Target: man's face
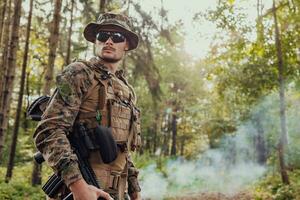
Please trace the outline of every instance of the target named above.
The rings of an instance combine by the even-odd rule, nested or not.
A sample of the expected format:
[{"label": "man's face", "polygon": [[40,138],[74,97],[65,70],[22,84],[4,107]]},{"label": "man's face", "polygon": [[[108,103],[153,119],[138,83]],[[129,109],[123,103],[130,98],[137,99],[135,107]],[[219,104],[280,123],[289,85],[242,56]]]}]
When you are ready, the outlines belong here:
[{"label": "man's face", "polygon": [[125,53],[126,50],[128,50],[128,43],[125,37],[122,33],[110,31],[102,31],[97,34],[95,44],[96,55],[103,59],[104,61],[114,63],[120,61],[123,57]]}]

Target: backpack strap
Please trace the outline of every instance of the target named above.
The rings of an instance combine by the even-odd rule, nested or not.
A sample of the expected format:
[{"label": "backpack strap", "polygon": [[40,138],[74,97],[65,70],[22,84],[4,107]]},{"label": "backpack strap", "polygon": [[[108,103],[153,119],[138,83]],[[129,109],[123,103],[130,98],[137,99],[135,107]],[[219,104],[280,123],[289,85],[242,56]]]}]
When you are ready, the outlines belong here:
[{"label": "backpack strap", "polygon": [[[105,70],[95,66],[91,62],[84,60],[79,59],[77,62],[81,62],[91,69],[93,69],[92,70],[94,74],[94,79],[98,82],[100,86],[99,91],[97,108],[95,112],[83,113],[79,113],[79,118],[82,119],[87,118],[91,118],[95,117],[99,124],[108,125],[109,125],[109,123],[107,119],[109,119],[107,111],[108,110],[105,105],[107,104],[107,95],[108,81],[110,77],[110,76],[109,72]],[[91,89],[92,90],[89,90],[85,96],[83,101],[89,97],[95,91]],[[104,116],[101,115],[106,115]]]}]

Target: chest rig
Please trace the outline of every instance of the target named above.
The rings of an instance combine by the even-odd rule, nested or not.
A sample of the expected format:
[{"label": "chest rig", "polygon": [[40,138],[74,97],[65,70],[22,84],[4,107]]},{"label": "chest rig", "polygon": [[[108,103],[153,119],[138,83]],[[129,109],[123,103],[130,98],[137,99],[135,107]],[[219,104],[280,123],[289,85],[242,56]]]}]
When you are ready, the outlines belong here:
[{"label": "chest rig", "polygon": [[116,74],[113,74],[103,67],[86,61],[80,61],[93,70],[94,74],[94,78],[92,82],[92,85],[83,100],[77,118],[77,122],[84,123],[89,128],[93,129],[96,125],[100,125],[111,128],[113,137],[118,145],[133,151],[140,146],[140,111],[135,105],[135,94],[132,88],[124,77],[122,71],[117,71]]},{"label": "chest rig", "polygon": [[94,72],[94,78],[90,87],[82,101],[77,118],[75,123],[81,123],[85,124],[87,128],[91,130],[98,125],[100,125],[111,128],[113,137],[119,147],[119,151],[116,160],[108,164],[103,163],[101,157],[97,152],[91,152],[90,161],[92,167],[100,183],[102,189],[108,192],[117,199],[123,199],[127,189],[128,165],[128,150],[133,151],[140,146],[141,142],[140,135],[140,113],[135,104],[135,94],[132,88],[123,76],[121,72],[116,72],[116,74],[112,74],[97,63],[81,61]]}]

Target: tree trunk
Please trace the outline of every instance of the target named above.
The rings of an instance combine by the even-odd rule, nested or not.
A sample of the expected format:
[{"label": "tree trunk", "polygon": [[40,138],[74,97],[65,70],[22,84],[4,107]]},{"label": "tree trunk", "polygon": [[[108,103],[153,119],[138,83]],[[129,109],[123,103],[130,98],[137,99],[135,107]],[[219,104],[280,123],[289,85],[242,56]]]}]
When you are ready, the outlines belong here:
[{"label": "tree trunk", "polygon": [[34,160],[33,163],[33,169],[31,177],[31,182],[32,186],[39,185],[40,185],[42,181],[40,180],[42,180],[41,173],[42,169],[42,165],[37,163]]},{"label": "tree trunk", "polygon": [[262,19],[262,5],[263,7],[261,0],[257,0],[257,13],[256,28],[257,40],[258,44],[264,44],[264,27],[262,21],[263,17]]},{"label": "tree trunk", "polygon": [[159,125],[158,127],[160,120],[159,113],[160,112],[156,111],[155,118],[155,122],[153,126],[153,149],[152,148],[153,152],[154,153],[155,153],[157,149],[157,141],[158,143],[157,138],[158,133]]},{"label": "tree trunk", "polygon": [[99,13],[101,14],[105,12],[106,8],[106,0],[100,0],[99,9]]},{"label": "tree trunk", "polygon": [[152,131],[152,127],[151,129],[149,126],[147,130],[148,134],[146,138],[146,140],[145,149],[150,150],[151,150],[151,143],[149,133],[151,136]]},{"label": "tree trunk", "polygon": [[175,108],[172,115],[172,139],[171,152],[171,156],[176,156],[176,150],[177,152],[176,148],[177,132],[177,109]]},{"label": "tree trunk", "polygon": [[10,37],[9,33],[10,29],[9,29],[11,22],[11,0],[9,0],[7,10],[6,15],[3,19],[4,23],[4,27],[3,28],[2,33],[1,39],[2,38],[0,45],[1,58],[0,59],[0,115],[1,115],[2,101],[3,94],[4,88],[4,81],[6,76],[7,70],[7,58],[9,41],[9,37]]},{"label": "tree trunk", "polygon": [[55,0],[55,4],[53,20],[51,24],[50,34],[49,41],[49,46],[48,63],[46,72],[45,77],[45,81],[43,90],[43,94],[46,95],[50,95],[50,90],[52,86],[52,84],[54,73],[54,65],[56,54],[56,50],[58,45],[59,35],[59,27],[61,16],[60,17],[60,12],[62,4],[62,1],[60,0]]},{"label": "tree trunk", "polygon": [[67,55],[65,61],[65,66],[69,64],[70,64],[71,47],[71,40],[72,42],[71,38],[72,34],[73,20],[74,4],[75,4],[74,0],[71,0],[71,9],[70,13],[71,11],[70,15],[71,13],[70,20],[70,24],[68,32],[68,38],[67,51]]},{"label": "tree trunk", "polygon": [[0,9],[0,43],[1,45],[3,30],[4,22],[7,5],[7,0],[5,0],[1,2]]},{"label": "tree trunk", "polygon": [[[26,87],[26,108],[28,108],[30,104],[30,99],[29,101],[30,95],[30,91],[29,86],[30,88],[29,80],[30,72],[27,72],[26,77],[26,84],[25,89]],[[22,113],[24,113],[24,122],[23,126],[25,134],[28,130],[29,126],[27,117],[27,113],[26,110]]]},{"label": "tree trunk", "polygon": [[284,155],[285,152],[285,148],[288,143],[288,140],[286,124],[285,102],[285,97],[284,84],[285,86],[284,77],[284,71],[283,60],[281,43],[279,30],[278,25],[276,12],[275,1],[273,0],[273,8],[272,10],[274,19],[275,31],[275,42],[277,54],[278,64],[278,76],[279,86],[280,108],[280,116],[281,134],[278,146],[278,154],[280,163],[280,167],[282,182],[285,184],[289,184],[289,178],[287,173]]},{"label": "tree trunk", "polygon": [[163,154],[164,156],[168,156],[169,154],[169,132],[165,132],[164,134],[163,143]]},{"label": "tree trunk", "polygon": [[260,117],[258,116],[256,117],[255,117],[254,121],[257,132],[257,135],[255,135],[255,140],[254,138],[256,153],[256,159],[259,164],[263,165],[266,163],[267,159],[267,153],[264,135],[264,130],[262,126]]},{"label": "tree trunk", "polygon": [[157,137],[157,124],[154,124],[153,133],[152,141],[153,145],[152,148],[152,152],[155,153],[156,152],[157,144],[156,145]]},{"label": "tree trunk", "polygon": [[169,126],[168,113],[164,114],[166,115],[163,115],[162,123],[161,127],[163,136],[162,147],[162,152],[161,154],[165,156],[169,155],[168,154],[168,136],[167,136],[169,133]]},{"label": "tree trunk", "polygon": [[[1,38],[2,38],[0,45],[1,47],[1,51],[2,55],[0,59],[0,162],[2,161],[2,157],[4,146],[7,127],[7,120],[8,116],[7,112],[8,110],[7,105],[9,105],[9,104],[2,101],[7,100],[3,98],[8,98],[9,94],[6,94],[6,92],[10,91],[6,89],[7,85],[6,81],[10,80],[7,78],[10,76],[6,73],[8,73],[7,60],[9,48],[10,26],[12,24],[11,19],[11,11],[12,11],[11,7],[12,5],[11,0],[9,0],[7,7],[6,14],[3,19],[4,23],[4,25]],[[5,103],[6,105],[2,105]]]},{"label": "tree trunk", "polygon": [[[231,139],[229,145],[229,154],[227,158],[226,159],[228,162],[229,160],[229,167],[230,165],[232,166],[236,165],[238,157],[237,159],[237,153],[236,140]],[[243,156],[248,157],[248,152],[246,152],[246,155]]]},{"label": "tree trunk", "polygon": [[24,52],[21,77],[20,89],[18,99],[18,103],[17,108],[16,115],[13,132],[11,145],[10,148],[9,158],[6,175],[6,182],[7,182],[11,179],[12,175],[13,168],[17,142],[19,127],[20,121],[20,117],[22,113],[22,108],[24,89],[26,74],[27,60],[28,56],[29,40],[30,36],[31,20],[32,16],[33,0],[31,0],[30,3],[30,8],[29,12],[28,21],[26,32],[26,38]]},{"label": "tree trunk", "polygon": [[180,151],[180,155],[183,156],[184,156],[184,149],[185,143],[185,139],[183,136],[181,139]]},{"label": "tree trunk", "polygon": [[9,88],[12,88],[14,78],[14,74],[16,66],[16,55],[18,43],[18,34],[20,19],[20,9],[19,4],[21,4],[21,1],[16,0],[15,3],[13,21],[11,21],[11,1],[9,1],[8,15],[6,19],[5,28],[3,38],[3,42],[5,43],[4,48],[4,52],[2,56],[2,65],[4,69],[5,73],[3,79],[2,84],[0,104],[0,161],[1,159],[3,153],[3,149],[6,131],[7,127],[8,115],[7,115],[9,108],[9,104],[12,92]]}]

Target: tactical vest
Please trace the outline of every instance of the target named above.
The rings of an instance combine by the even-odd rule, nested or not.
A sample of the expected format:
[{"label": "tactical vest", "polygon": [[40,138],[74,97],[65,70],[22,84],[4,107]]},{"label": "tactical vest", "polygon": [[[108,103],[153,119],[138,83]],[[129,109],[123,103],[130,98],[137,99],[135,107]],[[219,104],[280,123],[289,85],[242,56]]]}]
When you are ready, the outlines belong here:
[{"label": "tactical vest", "polygon": [[117,199],[124,199],[124,194],[127,189],[127,175],[128,168],[127,164],[128,154],[128,150],[134,151],[138,147],[141,145],[140,132],[140,113],[135,104],[135,94],[132,88],[120,74],[112,74],[104,69],[94,66],[90,63],[85,61],[80,61],[93,70],[94,74],[94,78],[91,86],[84,97],[75,123],[82,123],[86,125],[86,127],[92,130],[94,128],[99,124],[107,127],[111,127],[112,131],[112,135],[119,147],[118,156],[112,163],[106,164],[102,161],[100,154],[96,151],[91,151],[90,162],[92,167],[100,183],[101,188],[113,195]]}]

